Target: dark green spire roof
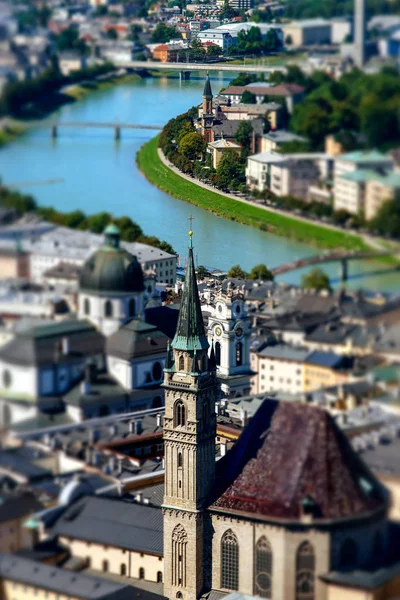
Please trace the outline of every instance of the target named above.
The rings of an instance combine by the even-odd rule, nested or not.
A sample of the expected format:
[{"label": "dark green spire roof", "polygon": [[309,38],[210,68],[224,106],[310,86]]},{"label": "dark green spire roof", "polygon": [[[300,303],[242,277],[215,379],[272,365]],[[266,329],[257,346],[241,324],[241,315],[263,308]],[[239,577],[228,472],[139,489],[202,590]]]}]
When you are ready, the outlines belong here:
[{"label": "dark green spire roof", "polygon": [[205,334],[202,314],[198,292],[195,270],[193,255],[193,249],[190,245],[184,286],[176,333],[171,346],[176,350],[193,351],[204,349],[208,349],[209,345]]},{"label": "dark green spire roof", "polygon": [[207,73],[207,77],[206,79],[203,93],[203,97],[212,97],[211,83],[210,82],[209,76]]}]

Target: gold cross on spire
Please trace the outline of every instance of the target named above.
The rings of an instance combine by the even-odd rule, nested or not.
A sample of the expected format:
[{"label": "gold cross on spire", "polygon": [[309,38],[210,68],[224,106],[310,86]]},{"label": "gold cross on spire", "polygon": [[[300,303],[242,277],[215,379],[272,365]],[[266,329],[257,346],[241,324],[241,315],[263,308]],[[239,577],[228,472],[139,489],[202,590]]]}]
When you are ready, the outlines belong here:
[{"label": "gold cross on spire", "polygon": [[192,247],[192,235],[193,237],[192,225],[194,218],[192,214],[190,213],[188,220],[190,224],[189,237],[190,235],[190,247]]}]

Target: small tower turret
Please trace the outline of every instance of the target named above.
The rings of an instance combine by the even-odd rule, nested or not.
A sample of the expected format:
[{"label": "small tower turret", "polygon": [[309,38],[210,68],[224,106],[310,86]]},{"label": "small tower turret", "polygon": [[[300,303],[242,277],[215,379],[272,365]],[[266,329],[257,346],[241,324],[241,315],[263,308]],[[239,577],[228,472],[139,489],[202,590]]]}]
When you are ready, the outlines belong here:
[{"label": "small tower turret", "polygon": [[206,142],[208,143],[212,141],[212,137],[213,113],[213,108],[212,104],[213,96],[212,92],[211,85],[208,73],[205,83],[203,94],[203,103],[202,126],[202,134]]}]

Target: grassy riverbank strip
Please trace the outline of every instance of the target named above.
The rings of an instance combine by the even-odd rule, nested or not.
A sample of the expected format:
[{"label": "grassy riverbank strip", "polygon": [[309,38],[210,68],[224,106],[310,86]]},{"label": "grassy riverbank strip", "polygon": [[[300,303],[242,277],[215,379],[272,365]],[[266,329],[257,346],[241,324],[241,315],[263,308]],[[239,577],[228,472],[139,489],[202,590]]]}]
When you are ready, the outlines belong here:
[{"label": "grassy riverbank strip", "polygon": [[158,136],[143,145],[137,155],[137,163],[140,170],[148,180],[158,188],[172,196],[203,208],[219,216],[299,241],[311,244],[318,247],[328,249],[339,248],[349,250],[366,250],[370,249],[360,236],[331,229],[311,223],[304,222],[292,217],[279,214],[270,210],[251,205],[204,188],[182,177],[163,164],[158,154]]}]

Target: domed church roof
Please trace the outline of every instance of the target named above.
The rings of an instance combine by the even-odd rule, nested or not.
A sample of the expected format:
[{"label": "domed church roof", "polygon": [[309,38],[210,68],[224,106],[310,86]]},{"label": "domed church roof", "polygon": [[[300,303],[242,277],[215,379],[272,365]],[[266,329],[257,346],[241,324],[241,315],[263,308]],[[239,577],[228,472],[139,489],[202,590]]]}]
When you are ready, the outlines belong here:
[{"label": "domed church roof", "polygon": [[91,256],[88,259],[83,266],[80,278],[80,292],[94,292],[99,295],[112,293],[115,294],[129,294],[133,292],[144,292],[143,271],[136,257],[120,247],[120,231],[115,225],[111,224],[104,231],[105,238],[104,245]]}]

